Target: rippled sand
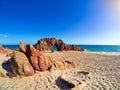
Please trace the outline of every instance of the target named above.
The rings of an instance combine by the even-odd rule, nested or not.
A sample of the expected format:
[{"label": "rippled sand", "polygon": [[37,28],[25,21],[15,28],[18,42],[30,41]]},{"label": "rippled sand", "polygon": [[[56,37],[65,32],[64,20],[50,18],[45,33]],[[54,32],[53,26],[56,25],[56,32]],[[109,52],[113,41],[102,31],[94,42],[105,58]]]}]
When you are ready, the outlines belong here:
[{"label": "rippled sand", "polygon": [[[10,79],[9,77],[5,78],[1,78],[0,76],[0,90],[54,90],[67,89],[67,87],[59,80],[59,76],[65,74],[65,75],[69,75],[75,77],[81,81],[82,81],[82,85],[81,83],[79,90],[120,90],[120,55],[109,55],[92,53],[84,52],[68,51],[65,51],[61,52],[57,52],[49,53],[45,53],[46,55],[51,56],[57,59],[61,59],[74,62],[76,64],[76,68],[62,71],[43,72],[38,72],[38,74],[33,75],[35,76],[28,77],[18,78],[20,77]],[[1,57],[0,55],[0,64],[5,60],[9,59],[2,55]],[[0,70],[5,72],[3,73],[7,73],[6,72],[0,65]],[[85,72],[89,73],[87,74],[83,73]]]}]

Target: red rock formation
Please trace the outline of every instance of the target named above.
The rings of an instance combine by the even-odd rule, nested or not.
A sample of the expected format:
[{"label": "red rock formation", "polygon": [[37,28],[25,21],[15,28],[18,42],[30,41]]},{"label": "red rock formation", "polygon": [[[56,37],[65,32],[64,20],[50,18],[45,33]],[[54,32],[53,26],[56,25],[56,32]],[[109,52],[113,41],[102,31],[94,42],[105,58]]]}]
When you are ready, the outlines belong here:
[{"label": "red rock formation", "polygon": [[66,69],[75,68],[75,64],[72,62],[61,60],[57,60],[51,57],[51,61],[52,65],[50,69],[52,72],[52,69],[59,70],[65,70]]},{"label": "red rock formation", "polygon": [[25,44],[22,42],[20,42],[19,48],[20,52],[26,53],[27,52],[27,48]]},{"label": "red rock formation", "polygon": [[10,64],[12,71],[13,74],[23,76],[32,76],[34,73],[33,67],[31,65],[28,60],[28,59],[25,54],[18,51],[14,51],[12,54],[12,58],[11,59]]},{"label": "red rock formation", "polygon": [[28,47],[28,56],[30,59],[30,61],[31,63],[34,68],[34,69],[44,71],[48,70],[51,65],[50,58],[51,57],[45,56],[44,55],[40,53],[40,51],[36,49],[30,44]]},{"label": "red rock formation", "polygon": [[12,51],[1,46],[0,47],[0,54],[7,54],[11,52]]},{"label": "red rock formation", "polygon": [[[14,52],[10,55],[12,58],[10,62],[11,67],[13,74],[18,75],[26,76],[30,76],[34,74],[34,70],[42,71],[53,70],[61,70],[73,68],[75,67],[75,64],[71,62],[61,60],[57,60],[51,57],[43,55],[41,52],[31,45],[31,44],[26,47],[27,46],[23,43],[20,43],[20,46],[19,51],[12,51]],[[55,43],[51,43],[52,46]]]},{"label": "red rock formation", "polygon": [[51,67],[53,67],[58,70],[62,70],[71,68],[75,68],[75,64],[74,63],[62,60],[57,60],[51,57],[47,56],[44,55],[40,53],[40,51],[36,49],[31,45],[29,45],[28,48],[29,50],[27,51],[31,54],[28,55],[30,58],[31,63],[36,70],[45,71],[51,69]]},{"label": "red rock formation", "polygon": [[69,45],[65,44],[62,40],[57,40],[54,38],[44,38],[40,40],[39,40],[35,46],[38,50],[46,52],[50,52],[53,51],[52,48],[54,46],[56,46],[58,51],[65,51],[69,50],[80,51],[84,51],[84,49],[82,49],[74,45]]}]

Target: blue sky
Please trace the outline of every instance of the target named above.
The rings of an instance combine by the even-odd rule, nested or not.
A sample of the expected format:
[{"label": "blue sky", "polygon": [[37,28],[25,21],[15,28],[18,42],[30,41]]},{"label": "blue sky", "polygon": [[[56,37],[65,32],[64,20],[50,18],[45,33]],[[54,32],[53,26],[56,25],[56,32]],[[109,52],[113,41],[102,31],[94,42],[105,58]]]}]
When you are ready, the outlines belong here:
[{"label": "blue sky", "polygon": [[40,39],[46,37],[56,37],[57,39],[61,39],[65,41],[66,43],[71,44],[111,44],[120,45],[120,0],[0,0],[0,44],[19,44],[20,40],[26,43],[35,43]]}]

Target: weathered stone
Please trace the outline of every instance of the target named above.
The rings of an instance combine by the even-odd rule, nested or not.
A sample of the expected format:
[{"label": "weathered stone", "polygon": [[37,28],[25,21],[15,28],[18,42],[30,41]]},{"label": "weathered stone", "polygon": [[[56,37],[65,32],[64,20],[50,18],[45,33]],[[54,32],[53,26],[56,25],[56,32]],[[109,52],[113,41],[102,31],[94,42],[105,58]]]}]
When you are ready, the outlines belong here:
[{"label": "weathered stone", "polygon": [[51,72],[53,68],[55,71],[55,69],[60,70],[68,69],[73,68],[75,68],[75,64],[74,63],[62,60],[56,60],[53,58],[51,58],[51,61],[52,65],[50,69]]},{"label": "weathered stone", "polygon": [[40,53],[40,51],[36,49],[31,45],[29,45],[28,48],[28,55],[30,59],[30,61],[35,70],[45,71],[48,70],[52,71],[52,70],[54,66],[54,70],[57,69],[58,70],[62,70],[71,68],[75,68],[75,64],[71,62],[61,60],[57,60],[51,57],[43,55],[44,54]]},{"label": "weathered stone", "polygon": [[[10,62],[11,70],[12,68],[12,73],[10,73],[10,76],[18,76],[16,75],[23,76],[30,76],[34,74],[35,73],[34,70],[43,71],[51,70],[49,71],[56,70],[62,70],[71,68],[75,68],[75,64],[71,62],[60,60],[53,59],[52,57],[46,56],[44,55],[37,49],[32,45],[31,44],[27,46],[23,43],[20,43],[20,46],[19,51],[12,51],[14,52],[8,55],[12,57]],[[54,45],[53,41],[51,44],[52,45]],[[62,42],[61,40],[60,42]]]},{"label": "weathered stone", "polygon": [[0,77],[5,78],[6,76],[4,73],[0,72]]},{"label": "weathered stone", "polygon": [[30,59],[30,61],[31,63],[34,68],[34,69],[44,71],[48,70],[51,65],[50,58],[51,57],[45,56],[44,55],[40,53],[40,51],[36,49],[30,44],[28,47],[28,56]]},{"label": "weathered stone", "polygon": [[48,52],[52,52],[53,51],[52,48],[54,46],[56,46],[57,50],[60,51],[74,50],[75,51],[83,51],[85,50],[74,45],[69,45],[65,44],[62,40],[57,40],[54,38],[44,38],[40,40],[39,40],[35,46],[39,51]]},{"label": "weathered stone", "polygon": [[0,54],[7,54],[11,53],[11,50],[3,47],[0,45]]},{"label": "weathered stone", "polygon": [[9,78],[12,78],[18,76],[14,74],[15,73],[9,72],[8,71],[7,76],[9,76]]},{"label": "weathered stone", "polygon": [[22,52],[26,54],[27,49],[26,45],[22,42],[20,42],[19,48],[20,52]]},{"label": "weathered stone", "polygon": [[[83,84],[80,88],[80,84],[81,86],[82,82],[76,78],[72,76],[67,75],[63,75],[61,76],[60,77],[60,78],[65,85],[70,89],[74,90],[78,90],[82,88],[83,86]],[[63,87],[63,89],[64,89],[64,88]]]},{"label": "weathered stone", "polygon": [[26,75],[24,76],[31,76],[35,73],[34,72],[33,68],[29,62],[27,56],[26,58],[25,54],[17,51],[15,51],[14,50],[13,55],[11,59],[11,62],[10,63],[13,74],[22,76]]}]

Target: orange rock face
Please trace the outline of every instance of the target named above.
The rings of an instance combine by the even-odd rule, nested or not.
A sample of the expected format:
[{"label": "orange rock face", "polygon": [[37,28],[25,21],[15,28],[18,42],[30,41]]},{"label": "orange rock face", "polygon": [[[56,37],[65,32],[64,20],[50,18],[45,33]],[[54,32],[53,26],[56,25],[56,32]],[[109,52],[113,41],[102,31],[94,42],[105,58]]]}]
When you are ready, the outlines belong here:
[{"label": "orange rock face", "polygon": [[27,49],[26,45],[22,42],[20,42],[19,48],[20,52],[26,53]]},{"label": "orange rock face", "polygon": [[1,46],[0,47],[0,54],[7,54],[11,52],[12,51]]},{"label": "orange rock face", "polygon": [[[75,68],[75,64],[72,62],[61,60],[56,60],[53,58],[51,58],[52,67],[54,67],[54,69],[61,70],[73,68]],[[51,67],[50,69],[52,69]]]},{"label": "orange rock face", "polygon": [[48,70],[48,69],[51,65],[50,58],[46,56],[44,56],[44,55],[40,53],[40,51],[36,49],[31,45],[29,45],[28,48],[28,56],[30,59],[30,61],[32,65],[34,68],[34,69],[44,71]]},{"label": "orange rock face", "polygon": [[[11,67],[13,74],[23,76],[32,76],[34,74],[34,70],[42,71],[53,70],[62,70],[66,69],[75,68],[75,64],[74,63],[62,60],[57,60],[51,57],[43,55],[43,54],[32,45],[31,44],[27,46],[23,43],[20,43],[20,46],[19,51],[14,51],[11,55],[12,58],[10,62]],[[52,46],[55,43],[51,43]]]},{"label": "orange rock face", "polygon": [[85,50],[74,45],[69,45],[65,44],[62,40],[57,40],[54,38],[44,38],[40,40],[39,40],[35,46],[39,51],[48,52],[52,52],[53,51],[52,48],[54,46],[56,46],[58,52],[59,51],[66,51],[70,50],[77,51],[83,51]]},{"label": "orange rock face", "polygon": [[32,76],[34,74],[34,70],[30,63],[29,63],[28,59],[25,55],[25,54],[18,51],[14,51],[12,55],[13,55],[11,59],[10,65],[11,65],[12,72],[16,75],[25,76]]}]

